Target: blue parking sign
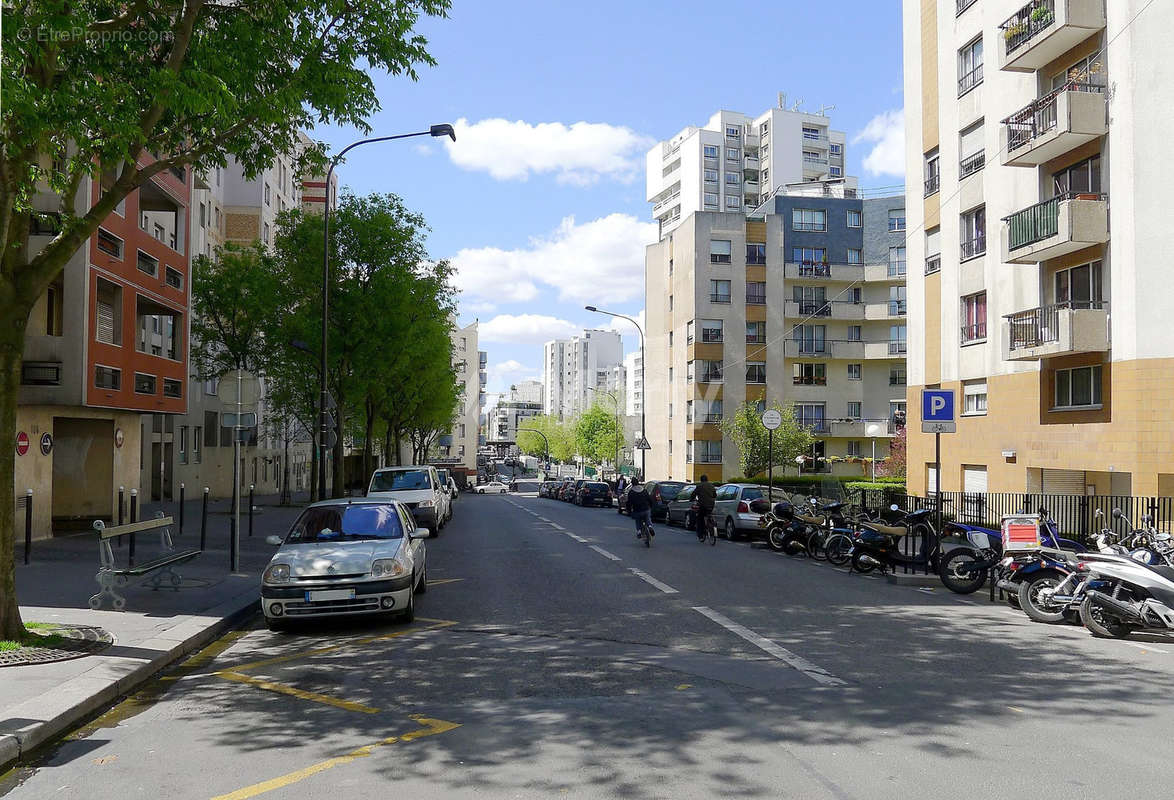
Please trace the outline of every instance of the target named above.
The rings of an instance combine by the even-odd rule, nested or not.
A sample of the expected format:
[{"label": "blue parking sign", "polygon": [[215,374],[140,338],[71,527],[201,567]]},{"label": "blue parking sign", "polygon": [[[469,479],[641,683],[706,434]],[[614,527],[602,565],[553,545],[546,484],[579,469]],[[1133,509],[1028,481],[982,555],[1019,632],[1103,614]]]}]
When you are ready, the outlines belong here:
[{"label": "blue parking sign", "polygon": [[922,393],[922,416],[923,432],[932,432],[937,433],[954,432],[955,426],[955,396],[952,390],[924,389]]}]

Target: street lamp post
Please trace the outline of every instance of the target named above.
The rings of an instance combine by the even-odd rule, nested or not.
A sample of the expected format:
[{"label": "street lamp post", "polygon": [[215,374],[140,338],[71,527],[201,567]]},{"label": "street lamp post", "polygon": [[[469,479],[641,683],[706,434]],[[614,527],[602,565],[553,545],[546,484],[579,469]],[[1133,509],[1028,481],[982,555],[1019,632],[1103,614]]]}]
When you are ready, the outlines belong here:
[{"label": "street lamp post", "polygon": [[620,465],[620,423],[619,402],[615,394],[611,391],[594,387],[588,387],[588,391],[594,391],[608,395],[612,400],[615,405],[615,416],[616,420],[615,437],[615,468],[618,480]]},{"label": "street lamp post", "polygon": [[545,434],[538,430],[533,428],[524,428],[520,427],[516,430],[519,432],[525,431],[537,434],[543,438],[544,442],[546,457],[545,456],[546,466],[546,472],[549,472],[550,465],[549,442]]},{"label": "street lamp post", "polygon": [[323,226],[324,236],[322,286],[322,317],[321,328],[319,430],[319,462],[318,501],[326,498],[326,445],[329,425],[327,375],[329,267],[329,219],[331,208],[330,186],[333,171],[344,155],[351,150],[361,145],[426,135],[434,137],[449,136],[455,141],[455,132],[452,125],[445,123],[430,126],[429,130],[412,133],[363,139],[352,143],[335,155],[331,161],[325,180]]},{"label": "street lamp post", "polygon": [[[636,320],[625,315],[603,310],[589,304],[585,309],[589,311],[627,320],[633,324],[639,333],[641,360],[640,376],[641,402],[641,430],[640,437],[641,441],[638,445],[646,441],[645,416],[645,407],[647,399],[645,388],[645,343],[643,330]],[[646,450],[641,447],[641,479],[645,478]]]}]

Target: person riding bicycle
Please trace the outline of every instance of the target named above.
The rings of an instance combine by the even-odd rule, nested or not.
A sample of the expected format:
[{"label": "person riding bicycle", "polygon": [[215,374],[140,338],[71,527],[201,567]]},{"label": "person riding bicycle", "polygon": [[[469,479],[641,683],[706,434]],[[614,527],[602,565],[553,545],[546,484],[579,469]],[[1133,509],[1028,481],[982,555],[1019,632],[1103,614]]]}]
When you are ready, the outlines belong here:
[{"label": "person riding bicycle", "polygon": [[706,523],[715,508],[716,489],[709,481],[707,475],[702,474],[694,493],[694,498],[698,505],[698,512],[694,520],[697,535],[699,540],[704,540],[707,535]]},{"label": "person riding bicycle", "polygon": [[652,529],[652,504],[649,496],[638,478],[633,478],[630,489],[627,494],[627,508],[636,525],[637,537],[643,532],[643,526],[647,525],[650,535],[655,535]]}]

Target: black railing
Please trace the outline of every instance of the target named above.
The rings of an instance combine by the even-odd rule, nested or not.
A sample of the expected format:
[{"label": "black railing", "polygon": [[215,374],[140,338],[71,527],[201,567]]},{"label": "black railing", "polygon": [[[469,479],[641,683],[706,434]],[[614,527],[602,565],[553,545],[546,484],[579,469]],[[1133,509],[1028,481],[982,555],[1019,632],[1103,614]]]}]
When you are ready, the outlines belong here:
[{"label": "black railing", "polygon": [[731,264],[731,255],[727,254],[720,254],[710,253],[710,263],[721,264]]},{"label": "black railing", "polygon": [[984,235],[962,242],[960,248],[960,259],[965,260],[985,254],[986,248],[985,233]]},{"label": "black railing", "polygon": [[718,412],[719,413],[709,413],[704,416],[704,424],[713,424],[720,423],[723,417],[722,413]]},{"label": "black railing", "polygon": [[727,304],[731,302],[730,295],[726,294],[711,293],[710,298],[712,303],[725,303]]},{"label": "black railing", "polygon": [[1007,127],[1007,149],[1009,153],[1028,145],[1035,139],[1054,129],[1058,125],[1057,100],[1062,93],[1070,91],[1102,93],[1106,90],[1104,86],[1089,83],[1069,82],[1037,100],[1002,121]]},{"label": "black railing", "polygon": [[958,91],[960,97],[982,83],[983,79],[983,65],[979,64],[971,70],[960,77],[958,83],[959,88]]},{"label": "black railing", "polygon": [[961,342],[964,344],[978,341],[985,340],[987,335],[985,321],[961,326]]},{"label": "black railing", "polygon": [[1076,301],[1050,305],[1006,315],[1009,328],[1009,348],[1012,352],[1018,349],[1035,347],[1059,341],[1059,318],[1061,310],[1107,309],[1109,303],[1098,301]]},{"label": "black railing", "polygon": [[956,0],[956,16],[958,16],[978,0]]},{"label": "black railing", "polygon": [[927,197],[939,191],[940,187],[940,175],[934,175],[924,180],[924,188],[925,186],[924,196]]},{"label": "black railing", "polygon": [[746,334],[746,343],[751,344],[762,344],[766,342],[765,334]]},{"label": "black railing", "polygon": [[822,317],[831,316],[832,312],[831,304],[825,301],[800,301],[798,305],[799,314],[805,316],[813,316]]},{"label": "black railing", "polygon": [[[721,343],[723,340],[723,330],[705,329],[703,327],[701,339],[703,343]],[[687,343],[691,343],[691,340]]]},{"label": "black railing", "polygon": [[745,301],[747,305],[766,305],[766,297],[765,293],[748,293]]},{"label": "black railing", "polygon": [[698,381],[704,383],[721,383],[723,380],[722,371],[711,371],[702,374]]},{"label": "black railing", "polygon": [[981,150],[960,160],[959,168],[959,177],[963,178],[973,174],[983,169],[985,165],[985,151]]},{"label": "black railing", "polygon": [[831,277],[831,269],[829,264],[825,263],[799,263],[799,275],[802,277]]},{"label": "black railing", "polygon": [[941,268],[941,258],[940,253],[934,255],[928,256],[925,261],[925,274],[927,275],[939,272]]},{"label": "black railing", "polygon": [[1055,22],[1054,0],[1032,0],[999,26],[1005,42],[1005,53],[1009,55],[1030,42],[1036,35],[1050,27]]},{"label": "black railing", "polygon": [[889,316],[900,316],[906,314],[906,301],[902,300],[889,300]]},{"label": "black railing", "polygon": [[804,385],[825,386],[827,382],[826,376],[804,375],[800,375],[796,376],[793,376],[793,385]]}]

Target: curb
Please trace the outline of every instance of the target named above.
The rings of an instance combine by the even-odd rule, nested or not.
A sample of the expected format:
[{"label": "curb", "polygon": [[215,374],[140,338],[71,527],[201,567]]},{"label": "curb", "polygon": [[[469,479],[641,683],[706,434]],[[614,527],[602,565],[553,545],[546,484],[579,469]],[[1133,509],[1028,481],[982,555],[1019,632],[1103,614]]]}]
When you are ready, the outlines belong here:
[{"label": "curb", "polygon": [[15,765],[19,760],[118,698],[129,694],[171,664],[214,640],[258,609],[259,593],[242,593],[210,609],[205,614],[176,617],[174,625],[136,646],[159,649],[158,655],[133,664],[116,664],[100,663],[48,692],[24,702],[6,712],[10,722],[21,726],[0,732],[0,774]]},{"label": "curb", "polygon": [[926,575],[922,574],[902,574],[890,573],[885,576],[888,583],[903,586],[926,588],[942,587],[941,578],[935,574]]}]

